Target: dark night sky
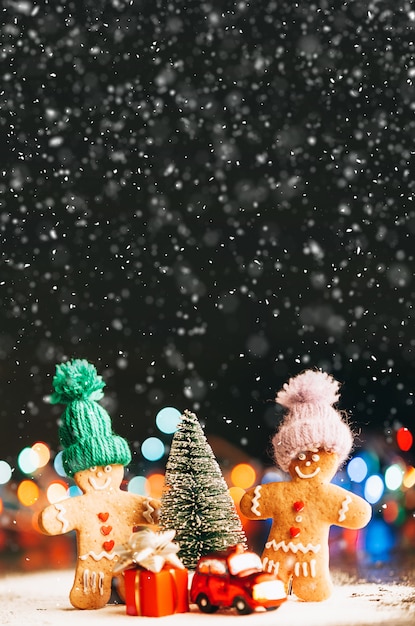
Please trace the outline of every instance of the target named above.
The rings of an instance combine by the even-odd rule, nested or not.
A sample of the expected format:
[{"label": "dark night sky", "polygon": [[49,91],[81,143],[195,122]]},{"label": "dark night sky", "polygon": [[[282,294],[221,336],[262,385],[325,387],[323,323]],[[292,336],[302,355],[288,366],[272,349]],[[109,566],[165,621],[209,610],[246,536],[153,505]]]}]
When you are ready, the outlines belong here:
[{"label": "dark night sky", "polygon": [[307,367],[322,367],[343,383],[342,404],[366,433],[401,423],[414,430],[414,244],[415,223],[413,163],[415,132],[415,12],[409,1],[269,2],[102,0],[35,2],[31,0],[6,0],[2,14],[1,43],[0,306],[1,457],[12,463],[22,447],[42,438],[56,450],[58,409],[45,402],[57,362],[74,356],[91,360],[107,381],[106,400],[115,430],[136,444],[155,431],[154,416],[166,404],[195,410],[210,433],[219,434],[254,455],[263,456],[278,415],[272,398],[287,378]]}]

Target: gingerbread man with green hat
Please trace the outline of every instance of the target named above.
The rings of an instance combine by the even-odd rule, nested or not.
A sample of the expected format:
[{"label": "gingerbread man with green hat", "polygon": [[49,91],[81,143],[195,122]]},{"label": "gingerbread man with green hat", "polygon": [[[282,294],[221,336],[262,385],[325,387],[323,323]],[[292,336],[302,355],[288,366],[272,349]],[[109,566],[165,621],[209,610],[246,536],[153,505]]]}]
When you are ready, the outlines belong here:
[{"label": "gingerbread man with green hat", "polygon": [[49,535],[58,535],[75,530],[77,538],[77,559],[74,583],[70,593],[70,600],[73,606],[80,609],[97,609],[106,605],[110,599],[114,565],[118,559],[115,547],[127,541],[136,526],[157,524],[160,501],[124,491],[120,488],[124,477],[124,467],[131,462],[131,454],[127,441],[112,431],[111,420],[106,410],[99,404],[105,383],[92,364],[81,358],[57,365],[53,385],[52,403],[66,404],[59,428],[59,437],[63,449],[62,460],[66,474],[74,479],[83,494],[49,505],[40,513],[39,524],[42,531]]}]

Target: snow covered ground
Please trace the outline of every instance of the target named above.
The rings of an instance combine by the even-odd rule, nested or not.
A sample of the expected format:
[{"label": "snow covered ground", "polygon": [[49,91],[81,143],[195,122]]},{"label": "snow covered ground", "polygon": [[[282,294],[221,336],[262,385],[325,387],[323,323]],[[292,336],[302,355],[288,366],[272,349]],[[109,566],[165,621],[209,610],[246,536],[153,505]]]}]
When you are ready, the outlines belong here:
[{"label": "snow covered ground", "polygon": [[[238,620],[239,626],[242,623],[257,626],[357,626],[412,626],[415,622],[415,584],[400,584],[356,583],[346,576],[335,575],[335,590],[333,596],[325,603],[302,603],[291,598],[275,612],[259,613],[247,616],[240,616],[228,611],[209,615],[201,614],[195,606],[190,613],[158,618],[144,618],[148,624],[152,621],[164,625],[207,624],[211,621],[212,626],[229,625],[231,619]],[[72,583],[73,571],[67,570],[31,573],[22,575],[14,574],[0,578],[0,622],[2,626],[27,624],[28,626],[73,625],[76,619],[77,626],[92,626],[112,623],[123,624],[133,623],[133,617],[127,616],[123,605],[110,605],[98,611],[79,611],[71,607],[68,598],[68,593]]]}]

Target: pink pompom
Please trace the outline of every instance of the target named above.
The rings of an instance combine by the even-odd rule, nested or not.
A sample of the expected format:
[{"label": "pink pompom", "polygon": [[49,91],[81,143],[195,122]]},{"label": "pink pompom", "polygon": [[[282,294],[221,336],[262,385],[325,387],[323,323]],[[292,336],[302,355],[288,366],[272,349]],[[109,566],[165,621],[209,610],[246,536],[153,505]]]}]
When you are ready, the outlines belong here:
[{"label": "pink pompom", "polygon": [[325,404],[332,405],[338,401],[339,397],[339,383],[329,374],[314,370],[307,370],[302,373],[290,379],[277,394],[276,398],[276,402],[288,408],[292,407],[297,404]]}]

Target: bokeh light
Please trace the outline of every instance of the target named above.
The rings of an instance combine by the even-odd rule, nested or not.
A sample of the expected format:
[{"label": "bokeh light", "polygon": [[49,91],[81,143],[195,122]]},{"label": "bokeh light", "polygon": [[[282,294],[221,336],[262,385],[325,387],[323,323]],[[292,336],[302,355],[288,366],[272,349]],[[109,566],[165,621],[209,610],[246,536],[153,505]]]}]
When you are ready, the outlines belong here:
[{"label": "bokeh light", "polygon": [[275,469],[270,469],[272,470],[267,470],[264,474],[262,478],[261,483],[264,484],[275,482],[282,482],[287,481],[287,475],[282,472],[282,471]]},{"label": "bokeh light", "polygon": [[143,441],[141,448],[141,452],[144,458],[150,461],[156,461],[160,459],[164,455],[165,451],[165,447],[163,443],[159,438],[155,437],[150,437]]},{"label": "bokeh light", "polygon": [[374,558],[378,558],[382,557],[387,558],[387,555],[394,546],[395,542],[391,528],[383,519],[373,519],[366,529],[365,536],[365,547],[368,553]]},{"label": "bokeh light", "polygon": [[159,411],[156,416],[156,424],[160,431],[166,434],[171,434],[175,432],[179,423],[181,418],[181,414],[179,410],[173,407],[165,407]]},{"label": "bokeh light", "polygon": [[389,524],[395,522],[399,514],[399,506],[395,500],[390,500],[382,506],[382,511],[383,517],[385,522]]},{"label": "bokeh light", "polygon": [[19,485],[17,489],[17,496],[20,503],[24,506],[30,506],[34,504],[39,498],[39,489],[36,483],[30,480],[23,480]]},{"label": "bokeh light", "polygon": [[244,494],[245,494],[245,490],[243,488],[236,486],[230,487],[229,492],[229,493],[235,505],[239,506],[240,501]]},{"label": "bokeh light", "polygon": [[38,459],[38,463],[37,467],[40,468],[46,466],[50,459],[50,449],[45,443],[41,442],[37,442],[31,446],[32,450],[37,454]]},{"label": "bokeh light", "polygon": [[50,503],[54,503],[67,498],[68,496],[68,490],[67,485],[61,482],[52,482],[47,489],[46,494],[47,498]]},{"label": "bokeh light", "polygon": [[404,474],[403,481],[403,486],[408,489],[411,489],[415,484],[415,469],[413,466],[409,466],[405,472]]},{"label": "bokeh light", "polygon": [[27,448],[22,449],[18,456],[17,461],[18,466],[21,471],[26,474],[33,474],[39,466],[39,458],[37,453],[30,447],[25,447]]},{"label": "bokeh light", "polygon": [[165,479],[164,474],[155,473],[148,476],[147,477],[146,483],[145,487],[149,496],[159,499],[162,495],[164,487]]},{"label": "bokeh light", "polygon": [[368,467],[366,462],[361,456],[356,456],[348,463],[347,468],[347,473],[351,481],[358,483],[361,483],[366,477],[368,473]]},{"label": "bokeh light", "polygon": [[385,485],[389,490],[394,491],[400,488],[402,484],[403,480],[403,469],[397,464],[395,464],[389,467],[388,467],[385,473]]},{"label": "bokeh light", "polygon": [[410,431],[406,427],[402,427],[397,431],[396,438],[398,447],[403,451],[409,451],[412,446],[413,442],[413,437]]},{"label": "bokeh light", "polygon": [[1,460],[0,463],[0,484],[6,484],[10,479],[12,475],[12,469],[10,465],[5,461]]},{"label": "bokeh light", "polygon": [[256,473],[253,467],[246,463],[242,463],[235,465],[231,472],[230,478],[234,486],[239,487],[243,489],[247,489],[253,485],[256,480]]},{"label": "bokeh light", "polygon": [[59,476],[65,477],[67,476],[63,466],[63,461],[62,457],[63,453],[61,450],[55,457],[53,464],[56,472]]},{"label": "bokeh light", "polygon": [[363,450],[359,452],[358,456],[363,459],[367,466],[368,470],[368,475],[376,474],[380,472],[380,460],[378,455],[372,450],[368,449],[369,450]]},{"label": "bokeh light", "polygon": [[140,495],[147,495],[146,482],[146,478],[143,476],[134,476],[129,482],[127,488],[128,492]]},{"label": "bokeh light", "polygon": [[365,484],[364,491],[364,496],[367,501],[371,504],[375,504],[382,498],[384,491],[384,483],[382,477],[379,475],[371,475],[367,480]]}]

